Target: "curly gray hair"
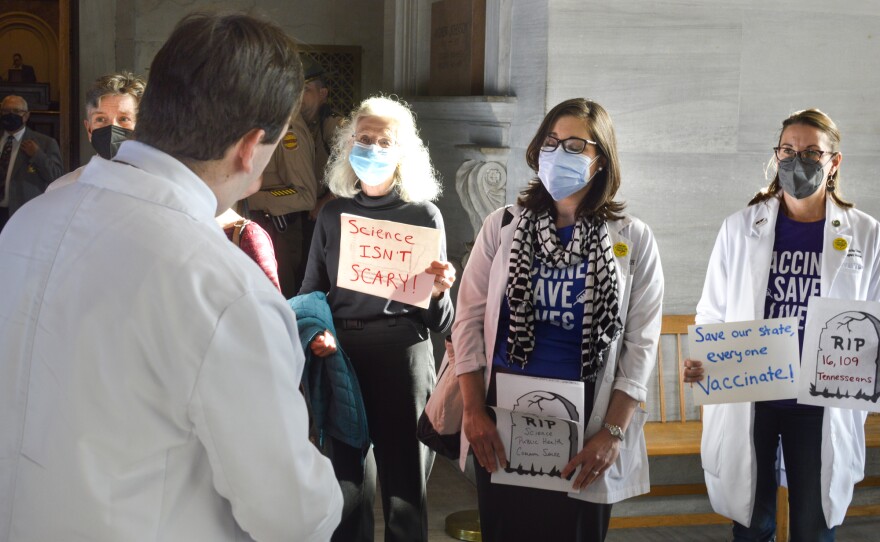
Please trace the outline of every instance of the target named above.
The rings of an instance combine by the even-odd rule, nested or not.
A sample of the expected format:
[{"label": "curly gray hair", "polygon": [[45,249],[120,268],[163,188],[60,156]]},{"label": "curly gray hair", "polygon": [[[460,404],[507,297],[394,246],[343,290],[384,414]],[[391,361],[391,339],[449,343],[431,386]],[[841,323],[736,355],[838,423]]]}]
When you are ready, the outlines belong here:
[{"label": "curly gray hair", "polygon": [[398,188],[401,198],[408,202],[423,202],[436,200],[443,190],[438,175],[432,165],[428,150],[419,135],[413,114],[408,105],[399,100],[381,96],[365,99],[345,120],[334,137],[332,153],[326,168],[325,178],[330,189],[335,195],[342,197],[352,197],[360,191],[357,177],[349,162],[349,157],[359,119],[366,117],[378,117],[389,120],[396,128],[396,140],[400,150],[400,160],[394,174],[394,185]]}]

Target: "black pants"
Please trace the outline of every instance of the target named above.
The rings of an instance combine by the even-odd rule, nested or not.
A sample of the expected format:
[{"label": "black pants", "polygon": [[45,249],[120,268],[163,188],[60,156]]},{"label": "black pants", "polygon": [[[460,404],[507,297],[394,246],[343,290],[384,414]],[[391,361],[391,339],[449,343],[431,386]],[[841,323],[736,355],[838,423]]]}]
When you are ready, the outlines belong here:
[{"label": "black pants", "polygon": [[542,541],[565,542],[601,542],[605,540],[610,520],[612,505],[592,503],[568,497],[564,492],[491,483],[491,474],[475,461],[475,467],[482,538],[482,542],[529,542]]},{"label": "black pants", "polygon": [[302,261],[307,260],[307,254],[302,253],[302,221],[299,213],[290,213],[285,216],[287,227],[283,232],[279,231],[273,223],[262,211],[254,211],[250,213],[250,218],[266,230],[272,241],[276,259],[279,282],[284,297],[288,299],[296,295],[301,285],[297,278],[297,271]]},{"label": "black pants", "polygon": [[427,541],[427,517],[426,484],[435,455],[416,439],[416,425],[435,380],[433,353],[426,326],[410,318],[401,317],[362,322],[336,321],[336,328],[339,344],[352,361],[364,399],[373,451],[362,465],[359,452],[335,441],[331,457],[346,500],[343,518],[333,537],[335,542],[353,542],[373,539],[373,505],[377,478],[380,485],[384,516],[386,542],[412,542]]},{"label": "black pants", "polygon": [[821,462],[822,428],[824,411],[822,407],[806,408],[782,408],[763,402],[756,402],[753,428],[757,468],[757,478],[755,502],[750,526],[733,523],[734,542],[769,541],[774,540],[776,528],[776,503],[777,483],[776,468],[777,450],[781,439],[789,492],[791,540],[799,542],[832,542],[835,538],[835,528],[827,528],[822,507]]},{"label": "black pants", "polygon": [[[491,474],[474,460],[482,540],[484,542],[530,542],[539,541],[568,542],[601,542],[605,540],[610,521],[612,505],[587,502],[569,497],[563,492],[491,483]],[[596,385],[585,383],[584,420],[590,418]],[[504,372],[503,368],[494,367],[487,396],[487,405],[496,405],[497,392],[495,375],[499,372]]]}]

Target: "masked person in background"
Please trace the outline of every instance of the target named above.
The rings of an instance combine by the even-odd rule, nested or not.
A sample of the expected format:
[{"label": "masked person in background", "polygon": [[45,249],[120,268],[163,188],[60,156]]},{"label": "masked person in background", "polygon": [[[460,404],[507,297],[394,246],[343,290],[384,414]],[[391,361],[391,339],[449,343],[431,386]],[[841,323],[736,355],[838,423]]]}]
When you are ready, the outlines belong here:
[{"label": "masked person in background", "polygon": [[274,247],[279,279],[283,295],[288,299],[295,296],[298,288],[297,273],[301,262],[306,256],[303,250],[303,225],[308,211],[315,205],[317,189],[314,165],[315,153],[314,142],[302,114],[297,113],[292,118],[285,134],[263,173],[261,187],[259,191],[247,198],[245,214],[269,233]]},{"label": "masked person in background", "polygon": [[[442,216],[432,201],[438,197],[441,188],[426,148],[418,134],[412,112],[403,104],[380,96],[363,101],[344,122],[337,135],[327,173],[329,188],[338,197],[328,202],[319,213],[301,295],[317,291],[326,293],[339,343],[351,360],[363,396],[373,449],[364,460],[361,450],[332,439],[331,458],[346,501],[342,521],[332,539],[337,542],[373,541],[373,502],[378,474],[386,526],[386,542],[427,542],[426,482],[433,463],[433,453],[416,439],[416,424],[435,382],[433,351],[428,331],[445,332],[452,323],[453,307],[448,291],[455,279],[455,269],[446,261],[445,234],[441,233],[441,254],[425,271],[434,277],[430,304],[426,309],[339,287],[336,282],[340,259],[341,214],[345,213],[445,231]],[[324,357],[336,351],[335,338],[327,332],[315,338],[309,347],[316,356]]]},{"label": "masked person in background", "polygon": [[[316,202],[312,209],[303,214],[301,222],[302,230],[303,256],[309,254],[317,216],[322,206],[335,197],[324,181],[325,168],[330,156],[334,137],[342,121],[341,117],[336,115],[329,104],[329,89],[326,69],[309,55],[301,54],[303,62],[305,82],[301,110],[301,115],[308,125],[314,144],[314,171],[317,189]],[[307,257],[302,257],[297,273],[297,282],[301,282],[307,266]]]},{"label": "masked person in background", "polygon": [[[600,542],[605,539],[613,503],[649,491],[643,424],[647,415],[637,404],[646,400],[648,380],[654,367],[662,316],[663,275],[654,235],[644,223],[623,213],[624,204],[614,199],[622,181],[611,116],[599,104],[579,97],[561,103],[548,112],[528,147],[526,161],[537,174],[510,209],[500,209],[488,216],[478,235],[459,286],[457,314],[452,336],[463,403],[462,440],[474,450],[482,539],[487,542],[529,542],[537,540]],[[571,480],[577,499],[563,492],[491,483],[491,472],[508,466],[509,452],[486,408],[497,404],[496,375],[500,372],[584,382],[584,446],[560,473]]]},{"label": "masked person in background", "polygon": [[[122,142],[133,138],[133,131],[136,124],[139,104],[147,84],[144,79],[129,72],[124,71],[103,76],[94,81],[86,94],[86,117],[84,124],[89,140],[100,158],[108,160],[113,158]],[[79,177],[83,168],[81,167],[56,180],[47,188],[47,192],[75,182]]]},{"label": "masked person in background", "polygon": [[[841,196],[841,135],[833,120],[816,108],[794,112],[783,121],[773,160],[777,173],[771,183],[751,200],[748,207],[725,219],[711,255],[702,295],[697,307],[696,324],[707,324],[797,316],[799,320],[799,340],[802,348],[808,300],[813,295],[842,299],[880,301],[880,224],[873,218],[857,210]],[[793,399],[703,406],[702,464],[710,501],[715,511],[733,520],[733,541],[773,541],[776,527],[777,450],[781,441],[789,493],[791,540],[801,542],[829,542],[835,539],[835,527],[842,523],[852,497],[854,484],[864,477],[866,412],[841,408],[804,405]],[[704,380],[703,360],[686,359],[682,370],[686,383]],[[801,261],[805,265],[784,265],[784,261]]]},{"label": "masked person in background", "polygon": [[0,142],[0,192],[0,230],[2,230],[8,219],[24,204],[44,192],[49,185],[62,174],[63,168],[60,149],[56,141],[50,137],[28,128],[26,124],[30,116],[27,102],[20,96],[8,95],[0,103],[0,125],[3,129],[2,138]]}]

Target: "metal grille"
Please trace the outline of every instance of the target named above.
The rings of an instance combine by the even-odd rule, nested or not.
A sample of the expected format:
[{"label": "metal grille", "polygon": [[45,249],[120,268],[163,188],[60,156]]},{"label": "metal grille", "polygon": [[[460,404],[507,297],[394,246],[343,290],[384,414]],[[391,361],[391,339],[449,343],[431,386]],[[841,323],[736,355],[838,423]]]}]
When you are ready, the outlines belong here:
[{"label": "metal grille", "polygon": [[307,55],[320,64],[326,70],[325,79],[329,87],[328,103],[336,114],[345,117],[361,102],[361,48],[352,46],[316,45],[302,46],[302,54]]}]

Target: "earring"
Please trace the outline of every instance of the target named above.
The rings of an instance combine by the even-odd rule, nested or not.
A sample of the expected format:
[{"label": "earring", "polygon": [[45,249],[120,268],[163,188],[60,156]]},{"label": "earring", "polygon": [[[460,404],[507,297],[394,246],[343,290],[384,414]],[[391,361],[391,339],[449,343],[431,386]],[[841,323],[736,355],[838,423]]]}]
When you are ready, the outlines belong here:
[{"label": "earring", "polygon": [[829,192],[834,192],[835,188],[835,184],[834,179],[830,178],[829,179],[826,186],[826,191]]}]

